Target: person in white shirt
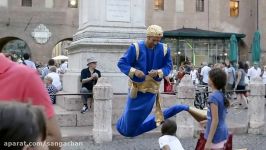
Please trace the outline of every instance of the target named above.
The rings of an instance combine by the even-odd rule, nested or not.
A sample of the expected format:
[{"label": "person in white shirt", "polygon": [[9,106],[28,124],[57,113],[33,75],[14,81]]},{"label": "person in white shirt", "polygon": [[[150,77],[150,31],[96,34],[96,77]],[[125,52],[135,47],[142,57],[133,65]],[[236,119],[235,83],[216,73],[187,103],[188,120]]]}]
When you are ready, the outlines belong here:
[{"label": "person in white shirt", "polygon": [[62,65],[61,63],[60,69],[60,73],[64,73],[62,74],[66,73],[66,72],[68,68],[68,62],[66,60]]},{"label": "person in white shirt", "polygon": [[47,76],[51,77],[53,80],[52,84],[56,87],[58,91],[62,90],[62,84],[61,83],[59,74],[55,71],[58,69],[54,66],[51,66],[49,69],[50,73],[47,74]]},{"label": "person in white shirt", "polygon": [[27,53],[26,52],[23,56],[24,60],[23,63],[27,66],[31,68],[36,70],[36,66],[35,63],[29,60],[30,59],[30,55]]},{"label": "person in white shirt", "polygon": [[159,143],[160,149],[165,150],[184,150],[182,146],[182,145],[178,139],[175,135],[176,134],[177,126],[175,122],[176,121],[168,120],[170,119],[166,120],[165,121],[162,126],[161,131],[162,135],[159,139],[158,141]]},{"label": "person in white shirt", "polygon": [[263,80],[263,84],[265,85],[265,99],[266,97],[266,64],[263,69],[262,74],[261,76]]},{"label": "person in white shirt", "polygon": [[196,68],[195,70],[193,66],[191,69],[190,75],[194,85],[196,84],[197,76],[197,71]]},{"label": "person in white shirt", "polygon": [[260,77],[261,73],[261,70],[258,66],[258,62],[254,62],[253,67],[251,67],[248,71],[248,77],[251,79],[256,77]]},{"label": "person in white shirt", "polygon": [[209,77],[209,72],[211,69],[206,62],[203,62],[204,67],[201,69],[201,76],[203,76],[203,80],[201,81],[203,81],[203,85],[208,85],[208,77],[209,79],[208,75]]}]

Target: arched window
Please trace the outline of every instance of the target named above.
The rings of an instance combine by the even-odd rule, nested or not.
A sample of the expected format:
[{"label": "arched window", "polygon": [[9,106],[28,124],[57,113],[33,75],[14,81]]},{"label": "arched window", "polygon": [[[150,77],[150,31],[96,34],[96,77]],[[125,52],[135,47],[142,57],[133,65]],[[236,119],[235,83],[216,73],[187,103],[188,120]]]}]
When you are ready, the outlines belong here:
[{"label": "arched window", "polygon": [[0,39],[0,44],[1,42],[0,46],[2,47],[2,52],[7,53],[8,53],[12,54],[15,59],[17,59],[22,58],[23,54],[28,53],[30,54],[30,49],[26,42],[20,39],[13,37],[6,37],[8,38],[4,38]]}]

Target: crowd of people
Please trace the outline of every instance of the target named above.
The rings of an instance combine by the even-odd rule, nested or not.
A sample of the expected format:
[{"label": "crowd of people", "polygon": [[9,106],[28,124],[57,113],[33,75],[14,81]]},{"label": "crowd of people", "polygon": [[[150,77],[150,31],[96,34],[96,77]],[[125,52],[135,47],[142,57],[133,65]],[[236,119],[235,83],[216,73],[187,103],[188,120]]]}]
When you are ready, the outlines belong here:
[{"label": "crowd of people", "polygon": [[[220,64],[209,64],[205,62],[197,69],[188,61],[171,72],[173,67],[169,48],[160,42],[163,32],[160,26],[154,25],[148,27],[146,41],[140,41],[131,45],[119,60],[117,65],[121,72],[130,77],[130,86],[125,109],[117,121],[116,128],[121,135],[128,137],[133,137],[137,136],[161,126],[162,135],[158,140],[160,148],[164,150],[183,150],[182,144],[175,135],[177,129],[176,122],[170,120],[171,117],[183,111],[190,111],[190,106],[182,104],[177,104],[164,110],[161,110],[159,92],[160,82],[165,78],[169,78],[177,84],[180,83],[185,75],[190,75],[194,85],[200,84],[211,88],[212,91],[209,96],[206,120],[201,121],[200,124],[205,128],[204,139],[204,150],[218,149],[223,149],[228,141],[228,128],[226,122],[226,113],[230,103],[225,91],[236,91],[238,102],[243,108],[248,109],[248,104],[246,88],[251,78],[262,77],[263,81],[266,87],[266,65],[261,71],[258,62],[254,62],[252,67],[249,67],[249,63],[237,62],[227,62]],[[0,93],[0,112],[0,123],[0,149],[28,149],[30,142],[61,142],[61,133],[56,121],[52,104],[56,104],[56,98],[55,94],[62,89],[62,83],[59,74],[67,72],[67,62],[62,63],[61,68],[56,67],[56,62],[52,59],[42,68],[31,61],[29,54],[24,54],[22,59],[19,61],[14,60],[10,54],[4,54],[0,53],[0,87],[4,87]],[[101,72],[96,69],[97,65],[97,61],[94,57],[87,58],[87,67],[82,69],[80,81],[82,85],[80,91],[83,103],[81,113],[85,113],[92,107],[93,99],[93,87],[101,76]],[[5,141],[25,142],[25,145],[5,146]],[[53,146],[49,145],[49,149],[60,149],[60,146]],[[155,114],[151,114],[154,105],[155,103]],[[48,149],[47,145],[43,145],[42,149]],[[138,55],[141,51],[142,55]]]},{"label": "crowd of people", "polygon": [[[180,66],[177,72],[176,70],[176,66],[174,66],[174,70],[172,72],[169,76],[172,82],[174,80],[173,84],[178,85],[184,76],[185,74],[190,75],[194,85],[203,85],[208,86],[209,72],[212,68],[220,67],[226,72],[227,78],[226,91],[230,92],[232,94],[233,98],[237,99],[239,103],[242,107],[247,109],[247,105],[248,101],[247,98],[248,94],[247,90],[251,79],[257,77],[261,77],[266,88],[266,66],[263,66],[263,69],[260,68],[258,62],[254,62],[252,67],[251,65],[251,68],[250,65],[248,61],[244,63],[244,62],[241,61],[237,62],[231,62],[227,61],[223,63],[218,63],[213,65],[205,62],[202,63],[200,67],[196,68],[188,61]],[[238,108],[238,106],[235,107]]]},{"label": "crowd of people", "polygon": [[3,54],[12,61],[18,64],[20,64],[24,65],[33,70],[37,72],[37,73],[43,81],[44,85],[46,88],[50,96],[51,101],[54,105],[56,102],[56,96],[52,94],[56,94],[59,91],[61,91],[63,87],[62,85],[62,81],[61,74],[63,74],[67,72],[68,68],[68,62],[66,61],[62,62],[62,64],[60,65],[53,59],[51,59],[49,60],[47,65],[43,65],[40,63],[36,63],[32,61],[30,55],[27,53],[23,54],[22,58],[16,59],[12,56],[12,54],[7,53]]}]

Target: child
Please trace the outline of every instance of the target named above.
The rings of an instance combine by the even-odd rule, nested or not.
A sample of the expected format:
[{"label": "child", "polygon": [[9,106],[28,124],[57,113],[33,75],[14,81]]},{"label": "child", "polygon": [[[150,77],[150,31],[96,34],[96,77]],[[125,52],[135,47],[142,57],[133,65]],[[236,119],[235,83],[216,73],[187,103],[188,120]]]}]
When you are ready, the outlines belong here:
[{"label": "child", "polygon": [[228,134],[228,129],[226,124],[225,121],[227,110],[228,105],[229,107],[229,102],[227,98],[226,100],[225,93],[225,88],[227,81],[226,82],[227,77],[225,72],[222,69],[218,68],[213,68],[209,73],[209,79],[208,83],[209,85],[213,90],[213,91],[209,97],[208,101],[209,105],[207,114],[206,127],[204,138],[206,139],[205,150],[223,150],[225,144],[227,140]]},{"label": "child", "polygon": [[[48,150],[48,147],[43,143],[46,139],[46,124],[45,117],[41,109],[41,108],[27,104],[23,103],[13,102],[0,102],[0,123],[1,121],[0,128],[0,149],[11,150],[16,150],[37,149]],[[32,147],[31,148],[29,144],[34,142],[39,142],[38,146]],[[20,144],[9,145],[4,143],[12,143],[18,143]]]},{"label": "child", "polygon": [[51,95],[50,94],[55,94],[58,92],[57,88],[52,84],[53,80],[51,77],[47,76],[44,78],[44,80],[46,85],[47,91],[48,89],[48,94],[50,95],[50,97],[52,103],[55,104],[56,104],[56,96],[55,95]]},{"label": "child", "polygon": [[184,150],[180,142],[176,136],[175,136],[177,128],[176,123],[174,121],[170,120],[165,120],[165,121],[162,126],[161,131],[163,136],[159,138],[159,141],[160,149],[165,150]]}]

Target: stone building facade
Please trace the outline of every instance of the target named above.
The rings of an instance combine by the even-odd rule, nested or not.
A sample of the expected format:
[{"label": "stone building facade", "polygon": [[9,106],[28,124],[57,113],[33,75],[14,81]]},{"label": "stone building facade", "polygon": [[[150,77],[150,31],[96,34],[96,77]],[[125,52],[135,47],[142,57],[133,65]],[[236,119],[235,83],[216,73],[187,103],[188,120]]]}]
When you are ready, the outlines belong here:
[{"label": "stone building facade", "polygon": [[[254,32],[257,30],[257,24],[261,35],[262,60],[262,64],[266,64],[265,56],[266,48],[266,20],[264,10],[266,10],[266,1],[260,0],[247,0],[243,1],[233,0],[147,0],[146,3],[146,17],[147,25],[156,23],[164,27],[164,30],[169,30],[178,29],[183,27],[190,28],[197,28],[205,30],[215,31],[222,32],[226,32],[241,33],[246,35],[239,44],[240,48],[240,60],[250,60],[251,50],[251,44],[253,37]],[[238,16],[231,16],[230,12],[231,10],[231,2],[237,2]],[[163,9],[156,9],[156,3],[163,3]],[[203,10],[198,10],[197,11],[198,7],[203,8]],[[201,4],[204,6],[199,6]]]},{"label": "stone building facade", "polygon": [[[246,36],[240,43],[240,58],[243,60],[249,60],[251,52],[250,47],[254,33],[258,27],[261,34],[261,39],[262,55],[264,55],[266,50],[266,19],[263,11],[266,10],[266,1],[258,0],[259,4],[257,6],[257,0],[246,0],[244,1],[230,0],[152,0],[145,0],[146,8],[146,14],[142,14],[146,16],[146,26],[153,24],[157,24],[162,26],[164,30],[172,30],[184,27],[189,28],[197,28],[205,30],[224,32],[244,33]],[[33,6],[29,7],[22,6],[23,1],[30,1],[28,0],[0,0],[0,47],[2,48],[9,40],[20,39],[26,42],[34,60],[45,61],[52,57],[52,51],[56,44],[61,41],[66,39],[71,40],[73,36],[78,30],[78,8],[69,8],[69,2],[74,0],[41,0],[31,1]],[[45,44],[39,44],[32,36],[32,31],[42,23],[51,33],[51,36]],[[237,2],[237,9],[238,13],[235,17],[230,15],[232,1]],[[266,63],[264,56],[263,58],[263,63]],[[257,15],[257,10],[259,10],[259,15]]]},{"label": "stone building facade", "polygon": [[[28,45],[29,51],[34,61],[40,61],[46,63],[48,59],[52,58],[52,51],[56,44],[64,40],[71,40],[78,27],[78,8],[72,8],[69,4],[70,1],[66,0],[0,0],[0,45],[1,49],[9,42],[13,40],[22,40]],[[41,25],[40,29],[36,29],[36,28]],[[36,40],[33,36],[33,31],[36,38]]]}]

